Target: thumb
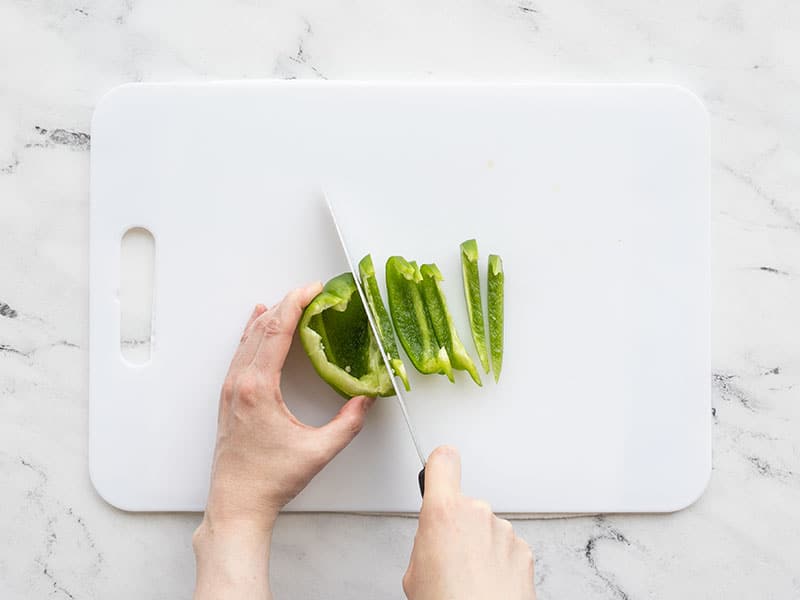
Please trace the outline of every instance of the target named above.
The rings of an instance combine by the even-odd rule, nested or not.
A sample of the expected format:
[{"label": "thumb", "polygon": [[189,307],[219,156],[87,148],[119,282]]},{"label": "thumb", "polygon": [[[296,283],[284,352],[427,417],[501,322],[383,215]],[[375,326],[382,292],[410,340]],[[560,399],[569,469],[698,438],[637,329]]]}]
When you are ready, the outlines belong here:
[{"label": "thumb", "polygon": [[319,428],[319,432],[323,438],[327,453],[327,461],[331,460],[355,438],[362,428],[368,411],[374,403],[375,397],[358,396],[352,398],[344,405],[333,419],[325,425]]},{"label": "thumb", "polygon": [[461,472],[461,459],[457,449],[450,446],[439,446],[430,455],[425,468],[425,495],[423,501],[440,499],[447,496],[460,494]]}]

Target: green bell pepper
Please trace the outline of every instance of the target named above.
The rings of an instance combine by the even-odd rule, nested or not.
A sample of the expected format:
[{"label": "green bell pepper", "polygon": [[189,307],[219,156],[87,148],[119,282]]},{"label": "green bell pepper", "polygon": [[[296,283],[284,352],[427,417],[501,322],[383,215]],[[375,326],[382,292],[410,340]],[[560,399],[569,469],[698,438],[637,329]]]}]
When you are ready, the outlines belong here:
[{"label": "green bell pepper", "polygon": [[399,256],[391,256],[386,263],[386,284],[391,315],[397,335],[409,358],[417,370],[424,374],[439,373],[444,374],[453,382],[452,367],[445,348],[438,344],[424,304],[420,288],[422,276],[416,263],[407,261]]},{"label": "green bell pepper", "polygon": [[453,368],[461,370],[466,370],[477,385],[482,386],[481,378],[475,365],[460,339],[447,306],[446,299],[440,282],[444,279],[438,267],[434,264],[425,264],[419,269],[423,278],[421,285],[423,299],[438,343],[445,348]]},{"label": "green bell pepper", "polygon": [[478,250],[476,240],[472,239],[464,242],[460,245],[461,251],[462,273],[466,301],[472,336],[480,362],[485,372],[489,373],[489,361],[486,344],[485,333],[478,266]]},{"label": "green bell pepper", "polygon": [[373,317],[376,323],[380,338],[394,372],[402,381],[406,391],[411,390],[404,364],[400,357],[392,324],[388,313],[381,296],[371,257],[368,253],[359,263],[359,273],[362,286]]},{"label": "green bell pepper", "polygon": [[490,254],[488,260],[488,288],[487,307],[489,334],[489,339],[494,379],[498,382],[502,366],[504,335],[504,274],[502,260],[498,255]]},{"label": "green bell pepper", "polygon": [[371,329],[352,274],[348,272],[331,279],[305,309],[299,323],[299,335],[304,348],[313,366],[322,379],[341,395],[348,398],[359,395],[376,396],[390,396],[394,394],[390,375],[385,366]]}]

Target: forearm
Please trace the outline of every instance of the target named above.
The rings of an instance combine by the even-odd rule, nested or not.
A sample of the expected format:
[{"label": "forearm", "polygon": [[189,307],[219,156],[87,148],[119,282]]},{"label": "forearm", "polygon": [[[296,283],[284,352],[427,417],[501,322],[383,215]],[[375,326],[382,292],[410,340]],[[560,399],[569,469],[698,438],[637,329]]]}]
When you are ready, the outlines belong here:
[{"label": "forearm", "polygon": [[271,600],[268,577],[269,559],[269,550],[272,532],[272,524],[266,529],[254,525],[248,521],[222,524],[216,523],[207,516],[195,532],[193,538],[193,544],[196,560],[196,579],[195,600],[235,600],[242,599]]}]

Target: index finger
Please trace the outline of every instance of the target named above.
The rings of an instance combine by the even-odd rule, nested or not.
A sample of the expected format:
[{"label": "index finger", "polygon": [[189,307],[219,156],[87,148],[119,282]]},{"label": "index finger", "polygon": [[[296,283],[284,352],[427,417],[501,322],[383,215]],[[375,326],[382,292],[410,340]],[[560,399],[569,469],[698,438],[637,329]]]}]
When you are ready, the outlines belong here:
[{"label": "index finger", "polygon": [[252,326],[253,330],[261,337],[253,359],[253,365],[270,373],[277,375],[282,368],[289,350],[295,330],[304,309],[322,289],[321,283],[317,282],[289,292],[283,300],[274,308],[265,313],[255,320]]},{"label": "index finger", "polygon": [[426,501],[436,500],[460,494],[461,472],[461,459],[457,449],[450,446],[440,446],[432,452],[425,467],[425,495],[423,499],[423,508]]},{"label": "index finger", "polygon": [[251,350],[247,342],[248,335],[253,324],[259,317],[268,310],[263,304],[257,304],[250,316],[241,336],[239,345],[236,351],[229,367],[229,373],[232,373],[250,364],[254,350]]}]

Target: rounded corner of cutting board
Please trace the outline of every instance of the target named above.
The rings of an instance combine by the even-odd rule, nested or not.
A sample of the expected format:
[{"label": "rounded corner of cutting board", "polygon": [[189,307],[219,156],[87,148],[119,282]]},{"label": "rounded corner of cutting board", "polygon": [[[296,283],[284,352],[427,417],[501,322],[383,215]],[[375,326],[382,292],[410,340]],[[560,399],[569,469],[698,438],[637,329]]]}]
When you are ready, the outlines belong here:
[{"label": "rounded corner of cutting board", "polygon": [[689,88],[679,84],[658,84],[659,90],[667,96],[667,100],[672,104],[678,114],[691,115],[693,112],[702,124],[702,130],[704,135],[708,138],[710,127],[710,113],[708,107],[703,99],[695,92]]},{"label": "rounded corner of cutting board", "polygon": [[145,85],[140,83],[128,82],[116,86],[105,92],[96,103],[92,116],[90,128],[93,138],[96,131],[104,129],[104,121],[115,118],[115,112],[121,104],[129,95]]},{"label": "rounded corner of cutting board", "polygon": [[701,97],[693,90],[683,85],[674,83],[666,83],[660,85],[665,89],[672,91],[672,92],[695,105],[695,107],[707,112],[707,106]]},{"label": "rounded corner of cutting board", "polygon": [[704,466],[703,470],[699,472],[696,481],[692,482],[692,486],[688,487],[682,498],[679,499],[672,504],[667,506],[660,512],[669,513],[675,513],[689,508],[699,501],[706,492],[711,482],[712,470],[711,460],[709,459],[708,464]]},{"label": "rounded corner of cutting board", "polygon": [[100,498],[113,507],[120,510],[128,512],[135,512],[141,509],[127,503],[125,499],[126,497],[125,493],[120,493],[116,486],[108,484],[103,475],[99,472],[99,467],[96,463],[96,460],[90,451],[89,462],[89,477],[93,487]]}]

